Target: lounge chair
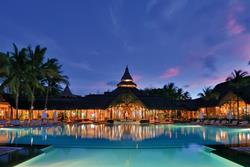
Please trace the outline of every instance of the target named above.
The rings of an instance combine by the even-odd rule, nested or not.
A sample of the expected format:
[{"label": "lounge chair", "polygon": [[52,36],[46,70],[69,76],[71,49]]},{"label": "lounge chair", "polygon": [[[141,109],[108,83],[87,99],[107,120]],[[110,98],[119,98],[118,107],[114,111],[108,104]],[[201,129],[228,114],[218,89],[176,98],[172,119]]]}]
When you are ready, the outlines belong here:
[{"label": "lounge chair", "polygon": [[209,125],[215,125],[215,120],[211,120],[208,124]]},{"label": "lounge chair", "polygon": [[5,127],[7,123],[7,121],[5,120],[0,120],[0,126]]},{"label": "lounge chair", "polygon": [[19,120],[11,120],[10,123],[11,126],[20,126],[21,125]]},{"label": "lounge chair", "polygon": [[48,125],[48,120],[47,119],[43,119],[45,120],[41,121],[41,125],[46,126]]},{"label": "lounge chair", "polygon": [[28,121],[27,119],[23,121],[22,126],[29,126],[29,119]]},{"label": "lounge chair", "polygon": [[58,121],[52,120],[48,120],[47,124],[50,126],[57,125],[58,123]]},{"label": "lounge chair", "polygon": [[216,125],[220,125],[220,120],[216,120],[214,124]]},{"label": "lounge chair", "polygon": [[203,123],[205,125],[207,125],[209,122],[209,120],[204,120]]},{"label": "lounge chair", "polygon": [[226,120],[222,120],[220,124],[218,125],[224,126],[228,124],[228,121]]},{"label": "lounge chair", "polygon": [[239,124],[239,126],[244,126],[242,127],[247,126],[248,126],[249,122],[247,121],[241,121]]},{"label": "lounge chair", "polygon": [[196,125],[197,125],[201,124],[201,120],[197,119],[196,121],[190,123]]},{"label": "lounge chair", "polygon": [[31,125],[34,126],[41,126],[41,120],[32,120]]},{"label": "lounge chair", "polygon": [[227,124],[230,126],[237,126],[238,125],[238,121],[236,120],[234,120],[234,122],[233,120],[231,124]]}]

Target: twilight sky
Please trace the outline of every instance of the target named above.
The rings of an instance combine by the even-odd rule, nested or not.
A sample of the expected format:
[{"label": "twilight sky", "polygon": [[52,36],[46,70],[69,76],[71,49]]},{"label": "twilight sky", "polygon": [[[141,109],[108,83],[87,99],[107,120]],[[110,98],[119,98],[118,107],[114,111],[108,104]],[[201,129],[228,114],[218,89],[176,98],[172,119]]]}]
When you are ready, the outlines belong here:
[{"label": "twilight sky", "polygon": [[233,69],[241,69],[250,71],[248,64],[250,57],[250,0],[244,0],[118,0],[76,0],[72,1],[64,0],[9,0],[0,2],[0,51],[7,51],[11,49],[14,41],[20,48],[30,44],[34,46],[38,44],[48,48],[47,56],[56,57],[62,63],[65,74],[69,76],[73,93],[82,95],[90,93],[97,93],[114,89],[116,83],[120,80],[126,65],[129,65],[130,71],[136,82],[140,88],[151,87],[160,87],[169,82],[175,82],[177,86],[183,87],[195,97],[204,86],[212,86],[224,80],[230,74]]}]

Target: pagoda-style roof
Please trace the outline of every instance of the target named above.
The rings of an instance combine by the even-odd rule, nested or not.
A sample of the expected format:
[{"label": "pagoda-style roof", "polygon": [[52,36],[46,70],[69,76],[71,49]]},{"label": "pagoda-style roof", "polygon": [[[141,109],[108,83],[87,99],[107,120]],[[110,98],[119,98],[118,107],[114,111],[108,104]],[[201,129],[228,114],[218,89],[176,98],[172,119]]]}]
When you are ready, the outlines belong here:
[{"label": "pagoda-style roof", "polygon": [[68,84],[67,86],[66,84],[66,86],[61,95],[61,97],[70,98],[74,97],[78,97],[78,95],[74,95],[70,89]]},{"label": "pagoda-style roof", "polygon": [[62,96],[65,97],[73,96],[73,95],[68,85],[66,85],[66,86],[63,92],[62,91]]},{"label": "pagoda-style roof", "polygon": [[133,79],[129,72],[128,66],[127,65],[124,73],[121,79],[122,80],[129,80],[133,81]]},{"label": "pagoda-style roof", "polygon": [[117,87],[125,87],[132,88],[136,88],[137,86],[133,81],[132,75],[131,77],[128,67],[129,66],[127,66],[123,75],[120,82],[117,84]]}]

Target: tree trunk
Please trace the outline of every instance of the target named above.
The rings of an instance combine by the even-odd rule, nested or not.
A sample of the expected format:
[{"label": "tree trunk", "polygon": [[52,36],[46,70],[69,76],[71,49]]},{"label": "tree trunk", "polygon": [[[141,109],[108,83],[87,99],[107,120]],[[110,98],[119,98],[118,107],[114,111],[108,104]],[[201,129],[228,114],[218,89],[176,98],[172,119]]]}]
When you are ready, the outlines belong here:
[{"label": "tree trunk", "polygon": [[206,116],[208,119],[208,111],[207,107],[205,107]]},{"label": "tree trunk", "polygon": [[11,111],[10,120],[13,120],[13,107],[11,105],[10,109],[11,107]]},{"label": "tree trunk", "polygon": [[239,99],[237,95],[237,115],[238,123],[240,118],[239,107]]},{"label": "tree trunk", "polygon": [[18,109],[19,97],[19,92],[17,92],[16,95],[15,100],[16,114],[16,119],[20,119],[17,117],[19,117],[18,113]]},{"label": "tree trunk", "polygon": [[244,119],[247,120],[247,116],[248,114],[247,115],[248,108],[247,107],[247,103],[245,102],[244,117]]},{"label": "tree trunk", "polygon": [[31,104],[29,112],[29,120],[31,121],[33,118],[33,111],[34,105],[33,107],[34,103],[34,96],[35,88],[33,87],[32,91]]},{"label": "tree trunk", "polygon": [[44,109],[47,109],[48,97],[50,87],[49,84],[46,92],[45,103]]},{"label": "tree trunk", "polygon": [[110,118],[112,121],[112,117],[113,111],[112,113],[112,109],[111,107],[110,114]]},{"label": "tree trunk", "polygon": [[233,109],[232,111],[232,101],[230,99],[229,104],[229,110],[232,114],[233,115],[233,119],[235,119],[235,110]]}]

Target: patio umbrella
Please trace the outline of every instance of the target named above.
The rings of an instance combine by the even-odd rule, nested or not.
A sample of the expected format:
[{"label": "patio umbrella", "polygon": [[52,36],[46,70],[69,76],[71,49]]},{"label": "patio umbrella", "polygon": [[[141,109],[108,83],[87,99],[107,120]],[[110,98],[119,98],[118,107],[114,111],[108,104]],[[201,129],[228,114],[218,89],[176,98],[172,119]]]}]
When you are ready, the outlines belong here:
[{"label": "patio umbrella", "polygon": [[45,109],[42,114],[42,120],[46,120],[47,118],[47,114]]},{"label": "patio umbrella", "polygon": [[203,120],[204,119],[204,115],[203,112],[200,112],[200,120]]},{"label": "patio umbrella", "polygon": [[55,110],[53,113],[53,118],[54,122],[57,122],[57,112]]},{"label": "patio umbrella", "polygon": [[230,122],[233,118],[232,112],[230,110],[228,113],[228,119]]}]

